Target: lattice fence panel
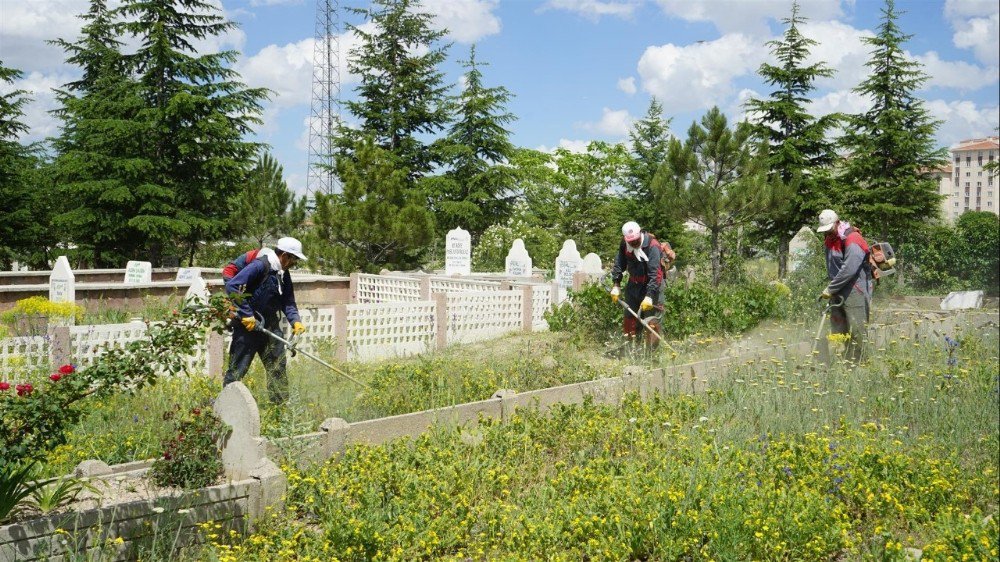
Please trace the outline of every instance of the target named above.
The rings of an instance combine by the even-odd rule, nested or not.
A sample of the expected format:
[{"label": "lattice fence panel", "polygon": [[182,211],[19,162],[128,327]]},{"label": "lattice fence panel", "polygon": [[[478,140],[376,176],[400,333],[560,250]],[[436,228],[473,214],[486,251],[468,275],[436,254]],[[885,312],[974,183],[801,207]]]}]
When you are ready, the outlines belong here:
[{"label": "lattice fence panel", "polygon": [[551,286],[546,284],[534,284],[532,287],[532,329],[535,331],[543,331],[548,330],[548,326],[547,322],[544,318],[544,313],[549,310],[551,304]]},{"label": "lattice fence panel", "polygon": [[497,291],[501,291],[501,283],[499,282],[462,279],[443,277],[430,277],[430,293],[474,292]]},{"label": "lattice fence panel", "polygon": [[123,349],[129,343],[144,338],[148,327],[141,321],[121,324],[91,325],[74,326],[70,327],[70,355],[75,363],[82,366],[87,366],[93,364],[94,360],[100,355],[105,344],[112,349]]},{"label": "lattice fence panel", "polygon": [[432,300],[406,303],[359,304],[347,305],[347,343],[350,359],[367,360],[423,353],[433,349],[436,336],[436,305]]},{"label": "lattice fence panel", "polygon": [[356,302],[360,304],[373,304],[391,302],[421,301],[420,281],[412,278],[393,276],[384,276],[368,274],[359,274],[356,289]]},{"label": "lattice fence panel", "polygon": [[[325,347],[332,346],[335,339],[335,308],[321,308],[319,309],[299,309],[302,320],[306,327],[307,331],[296,339],[297,348],[305,351],[322,355]],[[291,330],[286,318],[282,315],[280,323],[283,336],[287,338],[291,336]],[[302,356],[296,355],[295,359],[289,356],[288,360],[299,360]]]},{"label": "lattice fence panel", "polygon": [[489,339],[522,329],[522,320],[523,292],[520,290],[490,291],[451,293],[447,294],[448,318],[448,343],[470,343]]},{"label": "lattice fence panel", "polygon": [[6,369],[23,368],[30,369],[49,366],[49,341],[47,336],[21,336],[0,339],[0,368]]}]

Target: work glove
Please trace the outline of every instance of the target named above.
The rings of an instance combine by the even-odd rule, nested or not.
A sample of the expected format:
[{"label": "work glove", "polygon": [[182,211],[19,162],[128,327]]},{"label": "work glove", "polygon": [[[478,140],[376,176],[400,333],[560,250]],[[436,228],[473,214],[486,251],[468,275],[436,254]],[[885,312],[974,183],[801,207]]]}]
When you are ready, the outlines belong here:
[{"label": "work glove", "polygon": [[831,294],[828,289],[824,289],[824,290],[820,296],[820,299],[827,300],[831,299]]},{"label": "work glove", "polygon": [[647,296],[640,304],[640,310],[644,312],[653,309],[653,302],[651,298]]},{"label": "work glove", "polygon": [[293,324],[292,329],[292,335],[298,336],[304,333],[306,329],[303,323],[298,321]]},{"label": "work glove", "polygon": [[245,317],[241,318],[241,322],[244,326],[248,332],[253,332],[256,327],[256,318],[252,317]]},{"label": "work glove", "polygon": [[613,302],[617,303],[619,299],[620,293],[620,288],[617,286],[615,286],[611,289],[610,294]]}]

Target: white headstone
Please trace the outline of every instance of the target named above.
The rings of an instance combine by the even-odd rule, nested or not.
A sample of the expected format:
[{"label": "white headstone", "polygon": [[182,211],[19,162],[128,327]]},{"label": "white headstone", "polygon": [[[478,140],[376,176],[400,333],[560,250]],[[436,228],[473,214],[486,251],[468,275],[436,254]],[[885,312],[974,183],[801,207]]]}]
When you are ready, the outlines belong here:
[{"label": "white headstone", "polygon": [[126,268],[124,283],[127,285],[151,283],[152,266],[150,262],[136,261],[128,261]]},{"label": "white headstone", "polygon": [[185,268],[179,268],[177,272],[176,281],[179,282],[190,282],[197,278],[201,278],[201,268],[195,267],[189,267]]},{"label": "white headstone", "polygon": [[953,292],[949,293],[941,303],[940,308],[944,310],[978,309],[982,307],[983,297],[983,291],[969,291]]},{"label": "white headstone", "polygon": [[445,271],[446,275],[471,275],[471,236],[469,232],[459,228],[457,228],[447,233],[446,241]]},{"label": "white headstone", "polygon": [[604,273],[601,259],[596,253],[588,253],[583,259],[581,267],[581,271],[592,276],[599,276]]},{"label": "white headstone", "polygon": [[50,275],[49,286],[49,300],[53,302],[64,302],[75,303],[75,276],[70,267],[68,260],[65,256],[59,256]]},{"label": "white headstone", "polygon": [[582,259],[574,241],[570,239],[565,241],[555,261],[555,277],[562,292],[573,287],[573,275],[582,268]]},{"label": "white headstone", "polygon": [[514,240],[505,260],[505,272],[507,276],[516,277],[530,277],[532,274],[532,260],[525,247],[522,239],[519,238]]},{"label": "white headstone", "polygon": [[194,302],[202,304],[206,304],[210,296],[206,283],[202,277],[198,276],[193,279],[189,288],[185,295],[185,302]]}]

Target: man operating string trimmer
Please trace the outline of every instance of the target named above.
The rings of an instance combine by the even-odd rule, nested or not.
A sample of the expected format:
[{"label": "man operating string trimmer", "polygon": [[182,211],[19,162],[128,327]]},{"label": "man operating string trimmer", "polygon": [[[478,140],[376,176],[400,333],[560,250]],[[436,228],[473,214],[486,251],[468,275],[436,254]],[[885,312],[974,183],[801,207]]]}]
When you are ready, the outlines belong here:
[{"label": "man operating string trimmer", "polygon": [[659,242],[652,234],[641,230],[637,222],[631,221],[624,224],[622,228],[623,237],[611,273],[614,285],[611,291],[611,298],[618,303],[621,292],[620,285],[626,270],[629,275],[625,290],[625,303],[629,309],[625,313],[623,327],[625,336],[637,341],[641,331],[655,331],[656,335],[647,332],[645,339],[650,346],[655,346],[660,340],[659,336],[662,331],[659,315],[664,308],[660,298],[665,272],[663,260],[667,252],[668,261],[672,261],[673,253],[668,244]]}]

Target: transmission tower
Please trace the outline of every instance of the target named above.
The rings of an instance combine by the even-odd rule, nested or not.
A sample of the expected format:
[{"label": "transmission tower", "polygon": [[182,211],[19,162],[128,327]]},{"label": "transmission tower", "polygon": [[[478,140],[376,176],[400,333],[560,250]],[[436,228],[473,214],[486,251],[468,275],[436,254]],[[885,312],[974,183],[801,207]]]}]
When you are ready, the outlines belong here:
[{"label": "transmission tower", "polygon": [[332,170],[333,162],[331,139],[339,117],[340,74],[339,67],[339,0],[316,0],[315,40],[313,62],[311,111],[309,125],[309,146],[307,187],[310,197],[319,192],[329,194],[338,192],[340,187]]}]

